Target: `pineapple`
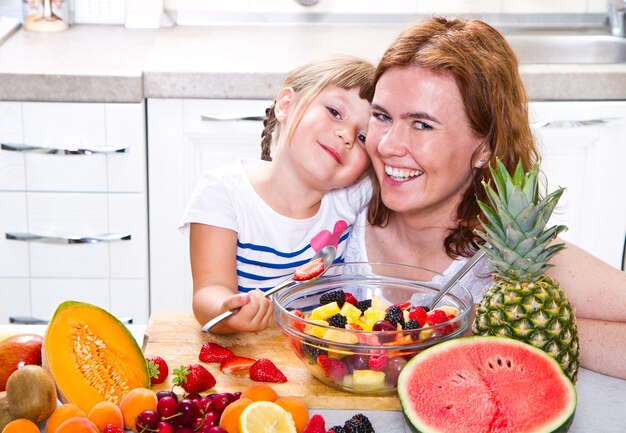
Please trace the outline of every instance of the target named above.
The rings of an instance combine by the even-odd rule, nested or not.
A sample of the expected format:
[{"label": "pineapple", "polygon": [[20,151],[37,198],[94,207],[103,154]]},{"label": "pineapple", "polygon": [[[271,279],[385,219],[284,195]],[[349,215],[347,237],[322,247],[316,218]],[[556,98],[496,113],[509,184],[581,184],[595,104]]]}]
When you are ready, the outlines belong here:
[{"label": "pineapple", "polygon": [[477,335],[492,335],[510,337],[530,344],[543,350],[554,357],[575,384],[580,361],[577,328],[573,308],[557,282],[544,273],[551,265],[547,262],[564,247],[563,243],[550,244],[567,227],[559,225],[545,229],[548,220],[564,190],[560,188],[541,200],[538,194],[538,164],[534,164],[527,174],[519,162],[512,177],[499,159],[495,169],[490,168],[498,192],[489,184],[482,182],[492,207],[480,201],[478,203],[487,221],[481,221],[485,232],[477,231],[477,235],[487,242],[488,246],[481,246],[490,260],[490,265],[494,272],[495,283],[486,291],[477,310],[472,332]]}]

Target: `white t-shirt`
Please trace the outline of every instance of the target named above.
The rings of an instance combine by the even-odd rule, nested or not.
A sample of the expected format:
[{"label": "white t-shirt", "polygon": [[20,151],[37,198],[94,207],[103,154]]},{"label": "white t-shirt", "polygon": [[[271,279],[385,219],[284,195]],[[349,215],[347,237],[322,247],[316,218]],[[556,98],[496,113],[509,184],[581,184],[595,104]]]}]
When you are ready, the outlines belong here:
[{"label": "white t-shirt", "polygon": [[256,288],[266,290],[274,286],[283,278],[293,273],[298,266],[308,261],[322,247],[331,244],[337,246],[337,257],[335,262],[343,262],[343,256],[349,233],[357,216],[367,204],[371,196],[371,183],[368,177],[350,187],[331,191],[323,197],[320,208],[315,216],[304,219],[289,218],[276,212],[257,194],[249,180],[247,172],[269,162],[259,160],[242,160],[236,164],[205,172],[194,191],[179,226],[182,233],[189,235],[189,224],[198,223],[229,229],[237,232],[237,271],[239,292],[246,292]]},{"label": "white t-shirt", "polygon": [[[369,262],[366,248],[365,237],[365,231],[367,223],[367,208],[364,208],[357,218],[351,231],[346,248],[344,257],[346,262]],[[474,303],[480,303],[483,293],[493,282],[492,272],[487,268],[488,260],[484,255],[480,260],[460,281],[460,285],[464,286],[472,295]],[[468,259],[463,257],[459,257],[451,263],[447,269],[440,273],[445,277],[449,277],[453,275],[465,264]],[[448,278],[435,277],[431,282],[436,286],[443,286]],[[420,305],[424,303],[418,300],[412,300],[413,304]],[[454,287],[450,290],[454,293]]]}]

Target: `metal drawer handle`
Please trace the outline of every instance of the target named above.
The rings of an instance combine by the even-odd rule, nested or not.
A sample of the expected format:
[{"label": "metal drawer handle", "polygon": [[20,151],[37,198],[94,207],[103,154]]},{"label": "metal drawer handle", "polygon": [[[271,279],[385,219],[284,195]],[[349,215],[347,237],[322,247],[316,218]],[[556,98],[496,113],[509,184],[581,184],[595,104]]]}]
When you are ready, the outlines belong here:
[{"label": "metal drawer handle", "polygon": [[128,147],[120,147],[110,146],[94,148],[58,148],[42,146],[38,146],[25,144],[16,144],[12,143],[10,144],[2,143],[0,147],[2,150],[37,153],[52,154],[75,155],[89,155],[115,153],[124,153],[128,152]]},{"label": "metal drawer handle", "polygon": [[225,114],[213,113],[208,114],[201,114],[201,120],[204,121],[263,121],[265,116],[260,116],[255,114],[249,115]]},{"label": "metal drawer handle", "polygon": [[30,241],[59,244],[75,244],[94,243],[118,241],[126,241],[131,240],[131,234],[127,233],[119,233],[105,234],[90,236],[83,236],[79,237],[71,236],[53,236],[22,232],[6,232],[5,236],[7,240]]},{"label": "metal drawer handle", "polygon": [[[49,324],[48,320],[38,318],[30,316],[9,316],[9,323],[15,324],[32,325],[38,325]],[[125,324],[133,324],[133,317],[118,317],[118,320]]]},{"label": "metal drawer handle", "polygon": [[605,124],[610,122],[617,121],[621,120],[621,118],[595,118],[597,119],[573,120],[543,120],[531,123],[531,128],[574,128],[590,126],[596,126]]}]

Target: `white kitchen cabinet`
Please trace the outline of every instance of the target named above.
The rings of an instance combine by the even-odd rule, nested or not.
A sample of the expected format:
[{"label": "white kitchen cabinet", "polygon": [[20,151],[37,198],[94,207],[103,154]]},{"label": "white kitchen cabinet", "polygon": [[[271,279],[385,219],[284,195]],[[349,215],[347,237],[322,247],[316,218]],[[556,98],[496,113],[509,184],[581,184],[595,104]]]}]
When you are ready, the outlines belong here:
[{"label": "white kitchen cabinet", "polygon": [[550,222],[552,224],[565,224],[569,229],[560,236],[564,239],[583,248],[614,267],[621,269],[623,265],[623,257],[626,238],[626,176],[624,170],[626,166],[626,101],[569,102],[535,102],[531,104],[531,121],[534,125],[542,156],[542,170],[546,175],[548,193],[561,186],[567,187]]},{"label": "white kitchen cabinet", "polygon": [[147,192],[145,114],[145,104],[0,102],[0,276],[0,323],[7,323],[11,315],[49,320],[60,302],[71,299],[93,303],[120,317],[132,317],[135,323],[146,323],[149,315]]},{"label": "white kitchen cabinet", "polygon": [[204,170],[235,162],[238,158],[259,158],[262,124],[260,120],[237,120],[243,118],[261,118],[272,101],[256,100],[148,99],[148,146],[149,188],[151,311],[172,310],[191,310],[192,286],[188,249],[188,239],[178,232],[177,228],[190,196],[196,184]]}]

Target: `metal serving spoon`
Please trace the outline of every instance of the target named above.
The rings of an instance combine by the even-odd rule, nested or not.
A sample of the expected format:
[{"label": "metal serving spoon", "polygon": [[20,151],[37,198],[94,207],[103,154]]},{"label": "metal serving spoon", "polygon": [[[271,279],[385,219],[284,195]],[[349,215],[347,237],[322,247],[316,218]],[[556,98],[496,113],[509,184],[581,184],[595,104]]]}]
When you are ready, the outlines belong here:
[{"label": "metal serving spoon", "polygon": [[479,260],[485,255],[485,250],[479,249],[448,281],[438,292],[433,298],[428,306],[429,310],[433,310],[436,305],[465,274],[474,267]]},{"label": "metal serving spoon", "polygon": [[[274,287],[264,293],[264,297],[268,297],[280,290],[290,287],[298,283],[307,282],[311,282],[322,276],[332,265],[336,256],[337,251],[335,247],[331,245],[328,245],[319,250],[310,261],[299,267],[296,271],[306,266],[313,261],[322,258],[324,266],[321,272],[307,279],[301,279],[295,280],[293,275],[292,275]],[[215,317],[206,323],[202,328],[202,332],[209,332],[212,327],[239,311],[239,307],[235,309],[229,310]]]}]

